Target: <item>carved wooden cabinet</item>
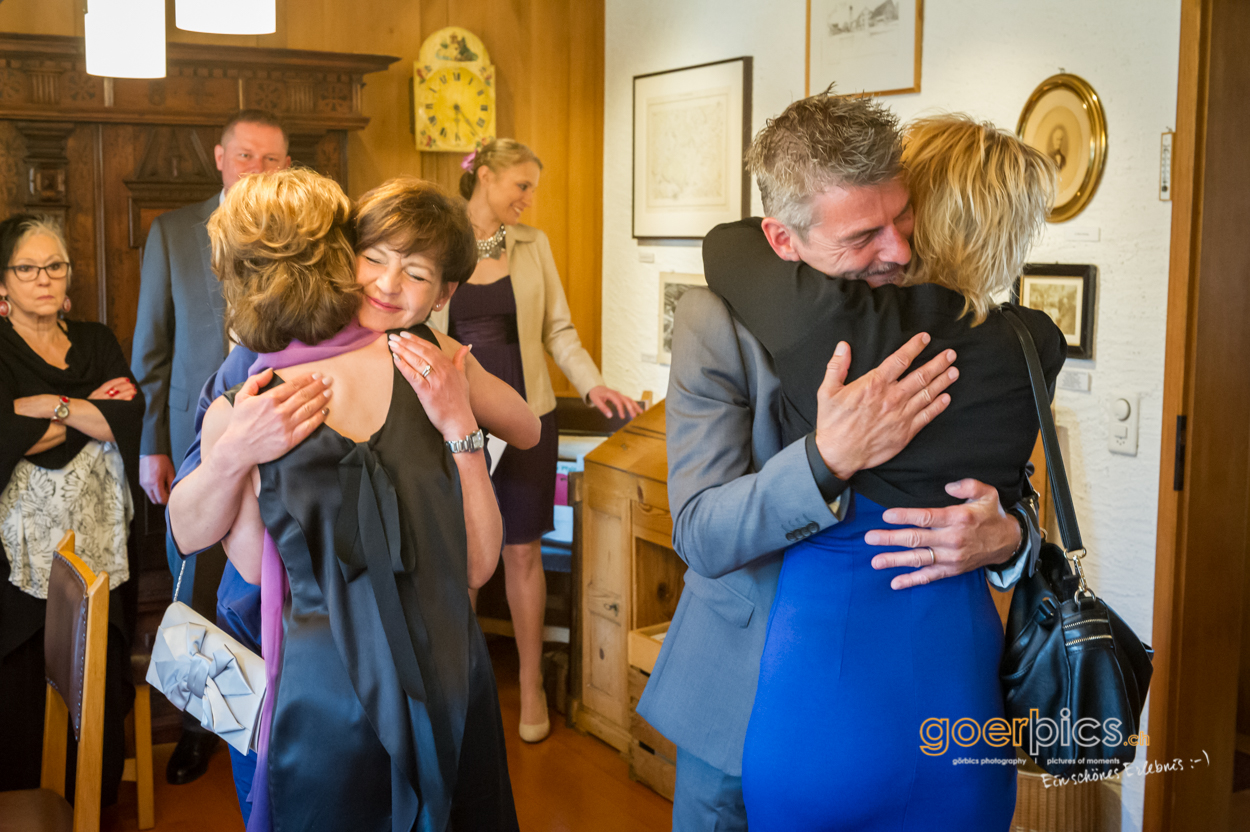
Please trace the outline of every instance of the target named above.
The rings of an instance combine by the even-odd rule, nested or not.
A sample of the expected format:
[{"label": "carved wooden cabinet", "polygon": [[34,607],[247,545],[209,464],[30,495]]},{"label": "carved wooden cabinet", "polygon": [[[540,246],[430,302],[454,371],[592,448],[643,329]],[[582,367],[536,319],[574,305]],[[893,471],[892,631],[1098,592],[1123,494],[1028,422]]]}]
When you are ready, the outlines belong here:
[{"label": "carved wooden cabinet", "polygon": [[[288,128],[293,162],[310,166],[347,186],[347,133],[364,128],[369,120],[360,110],[360,92],[366,74],[383,70],[397,59],[385,56],[169,43],[167,78],[153,80],[109,79],[86,75],[82,39],[53,36],[0,34],[0,218],[25,210],[55,215],[64,222],[74,274],[69,290],[75,318],[109,324],[129,356],[135,324],[143,246],[152,221],[163,212],[205,199],[222,189],[213,154],[223,124],[240,108],[262,108],[276,113]],[[136,650],[144,649],[171,595],[172,586],[165,560],[163,511],[145,502],[139,510],[140,603]],[[157,697],[157,741],[174,737],[160,729],[177,725],[177,713],[161,713]]]},{"label": "carved wooden cabinet", "polygon": [[631,707],[629,686],[628,641],[630,631],[671,621],[682,589],[685,566],[672,549],[672,520],[668,507],[665,437],[665,410],[663,403],[649,409],[586,456],[582,510],[581,620],[582,658],[580,704],[575,715],[575,724],[626,753],[630,747]]}]

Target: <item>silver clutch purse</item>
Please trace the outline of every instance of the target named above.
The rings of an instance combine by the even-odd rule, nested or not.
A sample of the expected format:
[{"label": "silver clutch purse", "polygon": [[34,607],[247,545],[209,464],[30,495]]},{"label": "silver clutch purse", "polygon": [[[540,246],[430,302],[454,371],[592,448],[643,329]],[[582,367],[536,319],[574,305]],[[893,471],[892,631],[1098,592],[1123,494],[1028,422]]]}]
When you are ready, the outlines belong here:
[{"label": "silver clutch purse", "polygon": [[267,686],[264,660],[186,604],[174,602],[167,609],[158,629],[146,678],[148,684],[158,689],[178,708],[198,719],[204,728],[218,735],[243,754],[254,748],[256,731]]}]

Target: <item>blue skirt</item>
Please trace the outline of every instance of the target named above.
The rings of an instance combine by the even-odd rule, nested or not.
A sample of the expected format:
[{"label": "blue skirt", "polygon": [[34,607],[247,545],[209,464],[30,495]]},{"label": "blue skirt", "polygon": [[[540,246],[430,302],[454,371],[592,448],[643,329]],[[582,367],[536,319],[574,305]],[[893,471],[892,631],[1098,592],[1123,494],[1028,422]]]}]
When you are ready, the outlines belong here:
[{"label": "blue skirt", "polygon": [[886,528],[881,507],[857,494],[845,520],[787,550],[769,623],[758,688],[744,749],[743,789],[751,830],[897,830],[1006,832],[1015,806],[1016,775],[1012,742],[1003,742],[1003,706],[997,673],[1003,642],[1002,627],[981,570],[906,590],[891,590],[889,581],[903,569],[873,570],[869,562],[875,554],[892,549],[864,544],[865,531]]}]

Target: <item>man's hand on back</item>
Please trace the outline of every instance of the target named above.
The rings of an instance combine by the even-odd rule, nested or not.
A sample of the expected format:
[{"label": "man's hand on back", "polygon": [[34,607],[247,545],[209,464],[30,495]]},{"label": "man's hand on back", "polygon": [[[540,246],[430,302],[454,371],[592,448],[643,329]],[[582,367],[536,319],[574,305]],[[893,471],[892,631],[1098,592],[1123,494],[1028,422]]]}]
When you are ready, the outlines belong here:
[{"label": "man's hand on back", "polygon": [[937,509],[890,509],[883,514],[884,522],[916,528],[868,531],[864,541],[870,545],[899,547],[907,550],[876,555],[871,562],[874,569],[917,567],[914,571],[895,576],[891,582],[892,589],[905,589],[980,568],[1006,562],[1020,547],[1022,534],[1019,520],[1003,511],[996,489],[979,481],[968,479],[946,485],[947,494],[966,500],[963,504]]},{"label": "man's hand on back", "polygon": [[817,394],[818,402],[816,444],[823,460],[834,475],[845,481],[858,471],[875,467],[893,458],[928,424],[949,405],[950,396],[942,392],[958,377],[958,370],[952,367],[956,356],[954,350],[947,350],[910,374],[902,376],[931,340],[927,333],[919,333],[879,366],[848,385],[843,385],[851,362],[850,346],[844,342],[839,343],[827,367],[826,376]]}]

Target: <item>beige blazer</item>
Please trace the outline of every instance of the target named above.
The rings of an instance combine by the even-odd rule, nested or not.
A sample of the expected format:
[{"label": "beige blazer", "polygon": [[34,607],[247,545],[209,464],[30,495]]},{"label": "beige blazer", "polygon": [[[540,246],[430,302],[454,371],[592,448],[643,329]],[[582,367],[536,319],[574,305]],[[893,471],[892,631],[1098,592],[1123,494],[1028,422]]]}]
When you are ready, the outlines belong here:
[{"label": "beige blazer", "polygon": [[[542,416],[555,408],[556,400],[543,352],[549,352],[557,365],[583,398],[593,388],[605,383],[591,356],[583,346],[571,320],[571,315],[547,237],[541,230],[522,224],[507,227],[506,246],[512,285],[516,300],[518,337],[528,404],[535,415]],[[447,331],[449,312],[445,309],[430,314],[429,324],[443,332]]]}]

